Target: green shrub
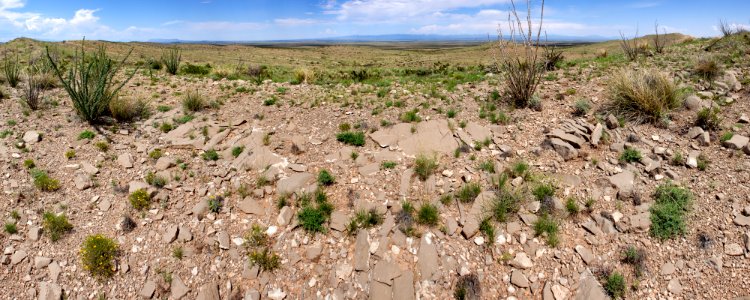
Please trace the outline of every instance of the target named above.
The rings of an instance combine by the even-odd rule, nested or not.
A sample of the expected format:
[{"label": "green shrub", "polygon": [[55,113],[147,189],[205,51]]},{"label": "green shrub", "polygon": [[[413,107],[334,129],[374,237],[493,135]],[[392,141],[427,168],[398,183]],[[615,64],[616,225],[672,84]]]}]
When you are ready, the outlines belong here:
[{"label": "green shrub", "polygon": [[644,69],[640,70],[624,70],[613,75],[608,85],[609,102],[605,106],[608,111],[634,122],[650,122],[654,123],[663,121],[671,110],[681,106],[683,99],[682,95],[672,81],[658,71],[651,69]]},{"label": "green shrub", "polygon": [[78,140],[87,139],[91,140],[92,139],[95,137],[95,133],[89,130],[83,130],[78,136]]},{"label": "green shrub", "polygon": [[204,66],[198,65],[194,65],[189,63],[185,63],[187,64],[183,65],[180,71],[184,74],[191,75],[195,75],[204,76],[210,74],[212,68],[210,64],[202,65]]},{"label": "green shrub", "polygon": [[681,152],[677,151],[676,151],[673,156],[672,159],[672,164],[677,166],[681,166],[685,164],[685,159]]},{"label": "green shrub", "polygon": [[147,209],[150,205],[151,199],[151,195],[144,189],[138,189],[129,195],[129,199],[131,206],[137,210],[142,210]]},{"label": "green shrub", "polygon": [[706,80],[712,81],[721,74],[722,70],[717,60],[711,57],[701,57],[694,63],[693,70],[694,74],[701,77]]},{"label": "green shrub", "polygon": [[209,211],[213,213],[219,213],[220,211],[223,206],[224,198],[221,196],[213,196],[209,197],[208,202]]},{"label": "green shrub", "polygon": [[340,132],[343,132],[350,131],[351,127],[352,126],[348,123],[340,123],[338,127]]},{"label": "green shrub", "polygon": [[591,102],[585,99],[580,99],[575,102],[574,106],[574,110],[573,114],[576,116],[584,116],[588,113],[591,108]]},{"label": "green shrub", "polygon": [[89,123],[94,123],[109,110],[109,103],[137,72],[134,72],[117,81],[113,79],[129,57],[132,50],[118,63],[108,57],[104,46],[100,47],[92,56],[86,56],[84,42],[82,41],[79,54],[77,51],[73,66],[68,67],[67,79],[63,75],[63,69],[51,55],[48,46],[46,53],[49,63],[70,97],[79,116]]},{"label": "green shrub", "polygon": [[156,148],[150,152],[148,154],[150,158],[154,159],[158,159],[162,157],[163,156],[163,152],[160,148]]},{"label": "green shrub", "polygon": [[671,183],[659,185],[653,195],[655,202],[650,208],[652,224],[650,230],[651,235],[662,240],[669,239],[686,233],[686,225],[685,214],[690,210],[693,194],[686,189]]},{"label": "green shrub", "polygon": [[21,80],[20,76],[21,72],[21,66],[18,59],[18,55],[16,54],[14,59],[8,58],[6,54],[2,64],[5,81],[6,80],[12,88],[15,88]]},{"label": "green shrub", "polygon": [[619,158],[620,162],[629,163],[637,162],[641,160],[642,159],[642,155],[641,154],[637,149],[633,148],[626,148],[622,153]]},{"label": "green shrub", "polygon": [[145,181],[149,184],[155,187],[159,188],[164,187],[167,183],[167,179],[154,173],[150,171],[146,174],[145,179]]},{"label": "green shrub", "polygon": [[624,298],[625,293],[626,289],[625,279],[623,275],[615,271],[607,276],[604,286],[605,291],[614,299],[619,299]]},{"label": "green shrub", "polygon": [[97,149],[102,152],[107,152],[109,149],[109,143],[108,143],[105,141],[99,141],[94,144]]},{"label": "green shrub", "polygon": [[11,234],[15,234],[18,232],[16,223],[12,222],[6,222],[4,226],[4,229],[6,233]]},{"label": "green shrub", "polygon": [[308,195],[304,195],[300,197],[301,207],[302,207],[298,213],[298,220],[303,229],[310,233],[325,232],[325,229],[323,225],[330,217],[333,210],[333,206],[327,199],[325,192],[320,189],[315,193],[315,202],[309,200],[310,196]]},{"label": "green shrub", "polygon": [[479,169],[491,174],[495,173],[495,164],[490,160],[480,162]]},{"label": "green shrub", "polygon": [[532,193],[538,201],[543,201],[545,198],[554,196],[556,188],[554,185],[548,183],[546,184],[540,184],[535,187],[532,191]]},{"label": "green shrub", "polygon": [[51,178],[45,171],[38,169],[31,169],[30,174],[32,178],[35,186],[42,191],[49,192],[58,190],[60,188],[60,184],[58,180]]},{"label": "green shrub", "polygon": [[171,110],[172,108],[172,107],[165,105],[160,105],[158,106],[157,107],[157,111],[162,112],[166,112]]},{"label": "green shrub", "polygon": [[418,110],[414,109],[415,110],[408,111],[402,114],[400,118],[402,122],[410,123],[415,122],[420,122],[421,118],[418,114]]},{"label": "green shrub", "polygon": [[381,168],[384,169],[394,169],[397,165],[397,163],[392,161],[383,161],[381,164]]},{"label": "green shrub", "polygon": [[350,222],[347,227],[347,232],[350,234],[354,234],[360,228],[370,228],[379,225],[383,222],[383,216],[377,213],[376,209],[371,209],[367,211],[363,210],[357,212]]},{"label": "green shrub", "polygon": [[703,171],[705,171],[708,167],[710,163],[710,161],[702,154],[698,156],[697,161],[697,166],[698,170]]},{"label": "green shrub", "polygon": [[704,108],[697,112],[697,116],[695,124],[705,130],[714,131],[721,129],[721,119],[719,116],[720,110],[717,106],[713,108]]},{"label": "green shrub", "polygon": [[734,135],[732,132],[726,132],[720,137],[720,141],[723,142],[730,140]]},{"label": "green shrub", "polygon": [[325,186],[329,186],[335,183],[335,177],[327,170],[324,169],[319,172],[317,180],[319,184]]},{"label": "green shrub", "polygon": [[508,221],[510,214],[516,213],[520,208],[521,199],[521,195],[508,191],[502,188],[497,191],[494,199],[491,204],[491,212],[493,217],[499,222],[504,222]]},{"label": "green shrub", "polygon": [[436,206],[429,203],[425,203],[420,206],[417,212],[417,222],[424,225],[430,226],[434,226],[438,224],[439,220],[439,214],[438,209]]},{"label": "green shrub", "polygon": [[181,58],[181,52],[178,48],[174,47],[172,48],[163,50],[161,59],[165,66],[168,73],[172,75],[176,75],[179,69]]},{"label": "green shrub", "polygon": [[178,247],[173,248],[172,252],[172,256],[177,259],[180,260],[182,259],[184,255],[184,251],[182,247],[176,246]]},{"label": "green shrub", "polygon": [[174,129],[174,127],[171,123],[165,122],[161,123],[161,124],[159,128],[163,133],[167,133]]},{"label": "green shrub", "polygon": [[455,196],[457,199],[463,203],[469,203],[474,201],[476,197],[480,194],[481,190],[481,184],[474,182],[468,183],[458,190]]},{"label": "green shrub", "polygon": [[452,108],[450,109],[446,112],[446,116],[449,118],[453,118],[455,117],[457,113],[455,109]]},{"label": "green shrub", "polygon": [[568,198],[565,204],[566,210],[570,215],[575,215],[579,213],[580,211],[580,207],[577,202],[575,198]]},{"label": "green shrub", "polygon": [[526,162],[522,161],[517,161],[519,162],[514,163],[508,171],[510,177],[514,178],[519,177],[526,178],[528,174],[529,166]]},{"label": "green shrub", "polygon": [[540,217],[537,220],[533,225],[533,229],[536,236],[546,235],[547,239],[547,244],[553,247],[557,246],[559,242],[557,234],[559,230],[559,226],[556,220],[554,220],[549,214],[545,214]]},{"label": "green shrub", "polygon": [[336,140],[345,144],[356,146],[364,146],[365,142],[365,137],[364,133],[359,131],[357,132],[345,131],[347,132],[342,132],[336,135]]},{"label": "green shrub", "polygon": [[248,255],[249,260],[253,265],[257,265],[261,271],[272,271],[280,267],[281,261],[280,257],[275,253],[267,247],[260,250],[255,250],[251,251]]},{"label": "green shrub", "polygon": [[264,231],[266,230],[257,224],[253,224],[250,230],[246,233],[244,238],[245,242],[248,247],[266,247],[270,242],[269,237]]},{"label": "green shrub", "polygon": [[482,220],[482,221],[479,226],[479,230],[486,238],[489,245],[491,245],[494,243],[495,235],[495,229],[492,223],[490,218],[489,218]]},{"label": "green shrub", "polygon": [[416,158],[414,167],[414,171],[417,175],[420,180],[424,181],[436,171],[439,166],[437,160],[434,156],[432,157],[423,154],[419,154]]},{"label": "green shrub", "polygon": [[62,236],[64,234],[69,232],[73,230],[73,225],[69,223],[67,217],[63,214],[59,215],[49,212],[45,212],[43,215],[43,229],[46,234],[50,237],[51,241],[55,242],[59,240]]},{"label": "green shrub", "polygon": [[113,118],[120,122],[131,122],[139,118],[142,119],[148,118],[151,113],[150,108],[147,101],[140,99],[125,98],[123,97],[112,98],[109,104],[109,110]]},{"label": "green shrub", "polygon": [[202,154],[202,158],[207,161],[216,161],[219,159],[219,155],[217,151],[213,149],[209,149]]},{"label": "green shrub", "polygon": [[23,163],[24,167],[28,169],[32,169],[36,166],[34,161],[31,159],[27,159],[23,161]]},{"label": "green shrub", "polygon": [[236,146],[234,147],[233,147],[231,151],[232,151],[232,156],[236,158],[237,157],[245,150],[244,146]]},{"label": "green shrub", "polygon": [[76,154],[75,150],[71,150],[73,149],[66,151],[64,155],[66,159],[70,160],[76,156]]},{"label": "green shrub", "polygon": [[645,251],[634,246],[628,246],[624,252],[623,262],[632,265],[634,269],[636,277],[641,277],[645,269]]},{"label": "green shrub", "polygon": [[115,260],[119,251],[119,247],[115,241],[100,234],[88,236],[81,248],[80,253],[82,263],[84,270],[88,271],[91,275],[101,280],[106,279],[114,275],[116,270],[115,265]]},{"label": "green shrub", "polygon": [[181,104],[182,102],[183,111],[187,113],[190,112],[197,112],[201,110],[206,106],[206,102],[203,95],[195,91],[188,91],[183,98]]}]

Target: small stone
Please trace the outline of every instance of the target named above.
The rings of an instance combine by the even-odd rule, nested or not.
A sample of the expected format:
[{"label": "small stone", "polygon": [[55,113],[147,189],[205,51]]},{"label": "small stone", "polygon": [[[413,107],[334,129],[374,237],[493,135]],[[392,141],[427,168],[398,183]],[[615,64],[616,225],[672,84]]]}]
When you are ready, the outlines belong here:
[{"label": "small stone", "polygon": [[62,292],[62,288],[58,285],[54,283],[44,282],[39,282],[38,285],[39,292],[38,293],[38,300],[61,300],[63,295]]},{"label": "small stone", "polygon": [[596,258],[594,254],[587,248],[581,245],[577,245],[576,247],[575,245],[575,250],[581,257],[584,262],[588,265],[592,264]]},{"label": "small stone", "polygon": [[220,231],[222,232],[217,233],[216,238],[219,244],[219,248],[224,250],[228,250],[230,246],[230,238],[226,231]]},{"label": "small stone", "polygon": [[252,198],[248,196],[242,201],[238,203],[238,208],[243,212],[247,214],[252,214],[258,216],[262,216],[266,213],[262,205]]},{"label": "small stone", "polygon": [[728,140],[723,142],[723,146],[733,150],[739,150],[746,146],[750,140],[750,138],[741,135],[735,134]]},{"label": "small stone", "polygon": [[151,299],[153,296],[156,289],[156,284],[153,280],[148,280],[144,285],[140,291],[139,294],[142,298],[147,299]]},{"label": "small stone", "polygon": [[171,294],[170,298],[178,300],[185,296],[190,290],[183,282],[179,276],[175,275],[172,279],[170,290]]},{"label": "small stone", "polygon": [[683,288],[680,283],[678,278],[674,278],[670,280],[667,286],[668,291],[676,295],[680,294],[682,292]]},{"label": "small stone", "polygon": [[26,251],[22,250],[17,250],[10,258],[10,263],[11,265],[15,265],[23,261],[27,256],[28,255]]},{"label": "small stone", "polygon": [[28,131],[26,132],[25,132],[22,138],[25,143],[30,143],[28,144],[36,143],[40,141],[41,141],[41,135],[36,131]]},{"label": "small stone", "polygon": [[673,274],[676,270],[674,264],[670,263],[665,263],[661,268],[661,275],[669,275]]},{"label": "small stone", "polygon": [[732,256],[738,256],[742,255],[744,251],[743,252],[742,246],[741,246],[737,243],[728,243],[730,244],[725,244],[724,249],[725,254]]},{"label": "small stone", "polygon": [[527,277],[519,270],[514,270],[511,274],[511,283],[521,288],[528,288],[529,286],[529,282]]},{"label": "small stone", "polygon": [[48,266],[51,262],[51,258],[38,256],[34,258],[34,266],[36,269],[40,269]]},{"label": "small stone", "polygon": [[533,267],[533,263],[525,252],[519,252],[511,262],[511,266],[522,269],[529,269],[529,268]]},{"label": "small stone", "polygon": [[277,288],[270,290],[268,293],[268,298],[274,300],[281,300],[285,298],[286,298],[286,293],[284,292],[279,288]]},{"label": "small stone", "polygon": [[128,153],[123,153],[118,156],[117,161],[120,166],[127,169],[128,168],[132,168],[133,166],[133,160],[132,156]]},{"label": "small stone", "polygon": [[614,129],[619,127],[619,121],[613,114],[609,114],[606,118],[606,124],[609,129]]},{"label": "small stone", "polygon": [[294,213],[292,210],[292,208],[288,206],[284,206],[280,211],[278,216],[277,218],[277,222],[279,226],[284,226],[290,223],[292,217],[293,217]]}]

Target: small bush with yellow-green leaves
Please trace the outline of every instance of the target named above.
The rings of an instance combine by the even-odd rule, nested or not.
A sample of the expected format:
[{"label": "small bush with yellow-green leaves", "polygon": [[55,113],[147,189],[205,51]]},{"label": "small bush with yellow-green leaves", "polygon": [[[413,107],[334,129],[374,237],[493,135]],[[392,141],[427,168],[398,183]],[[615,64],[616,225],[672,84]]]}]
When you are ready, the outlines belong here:
[{"label": "small bush with yellow-green leaves", "polygon": [[149,207],[151,198],[149,193],[144,189],[140,189],[135,191],[129,195],[129,200],[133,208],[140,210],[146,209]]},{"label": "small bush with yellow-green leaves", "polygon": [[69,223],[68,219],[64,214],[58,215],[51,212],[47,212],[43,214],[43,228],[44,232],[48,235],[53,242],[57,241],[65,234],[69,232],[73,229],[73,225]]},{"label": "small bush with yellow-green leaves", "polygon": [[106,279],[114,275],[116,270],[114,261],[117,256],[119,249],[118,244],[112,239],[99,234],[88,236],[84,242],[79,252],[84,270],[88,271],[93,277],[102,280]]},{"label": "small bush with yellow-green leaves", "polygon": [[50,177],[45,171],[37,169],[32,169],[30,172],[32,179],[33,177],[34,184],[37,188],[43,191],[48,192],[55,191],[59,189],[60,185],[59,181]]}]

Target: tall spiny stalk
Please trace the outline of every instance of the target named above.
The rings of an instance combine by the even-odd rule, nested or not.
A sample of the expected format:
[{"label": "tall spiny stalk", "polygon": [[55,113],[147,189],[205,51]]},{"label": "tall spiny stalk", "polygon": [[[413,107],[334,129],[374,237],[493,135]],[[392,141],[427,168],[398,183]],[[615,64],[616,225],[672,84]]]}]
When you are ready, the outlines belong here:
[{"label": "tall spiny stalk", "polygon": [[128,53],[119,63],[108,57],[105,47],[101,46],[93,55],[87,57],[84,45],[85,39],[81,43],[80,52],[76,52],[76,58],[69,70],[67,77],[63,77],[63,72],[58,64],[51,56],[49,47],[46,48],[46,55],[56,75],[69,95],[78,114],[81,118],[90,123],[96,123],[107,111],[110,102],[127,82],[134,76],[136,71],[129,75],[120,83],[115,83],[114,78],[131,53],[132,48]]},{"label": "tall spiny stalk", "polygon": [[163,51],[162,56],[162,60],[166,68],[167,72],[173,75],[176,75],[178,71],[181,59],[181,51],[176,47],[174,47]]},{"label": "tall spiny stalk", "polygon": [[18,55],[16,54],[14,59],[9,58],[6,52],[6,54],[3,63],[3,72],[7,82],[8,82],[11,87],[15,88],[20,81],[20,74],[21,70],[20,65],[18,61]]}]

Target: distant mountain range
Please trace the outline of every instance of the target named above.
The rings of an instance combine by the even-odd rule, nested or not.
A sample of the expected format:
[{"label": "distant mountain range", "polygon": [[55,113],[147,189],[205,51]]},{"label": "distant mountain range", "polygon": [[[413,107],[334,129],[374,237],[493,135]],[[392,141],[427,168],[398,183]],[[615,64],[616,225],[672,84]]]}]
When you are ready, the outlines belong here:
[{"label": "distant mountain range", "polygon": [[[252,44],[275,43],[361,43],[384,42],[470,42],[483,43],[489,41],[496,40],[498,36],[488,35],[444,35],[422,34],[388,34],[386,35],[355,35],[336,37],[304,39],[261,40],[251,41],[192,40],[170,39],[151,39],[146,42],[172,44],[179,43],[202,44]],[[546,41],[555,42],[598,42],[616,39],[615,37],[591,36],[578,36],[548,35]]]}]

